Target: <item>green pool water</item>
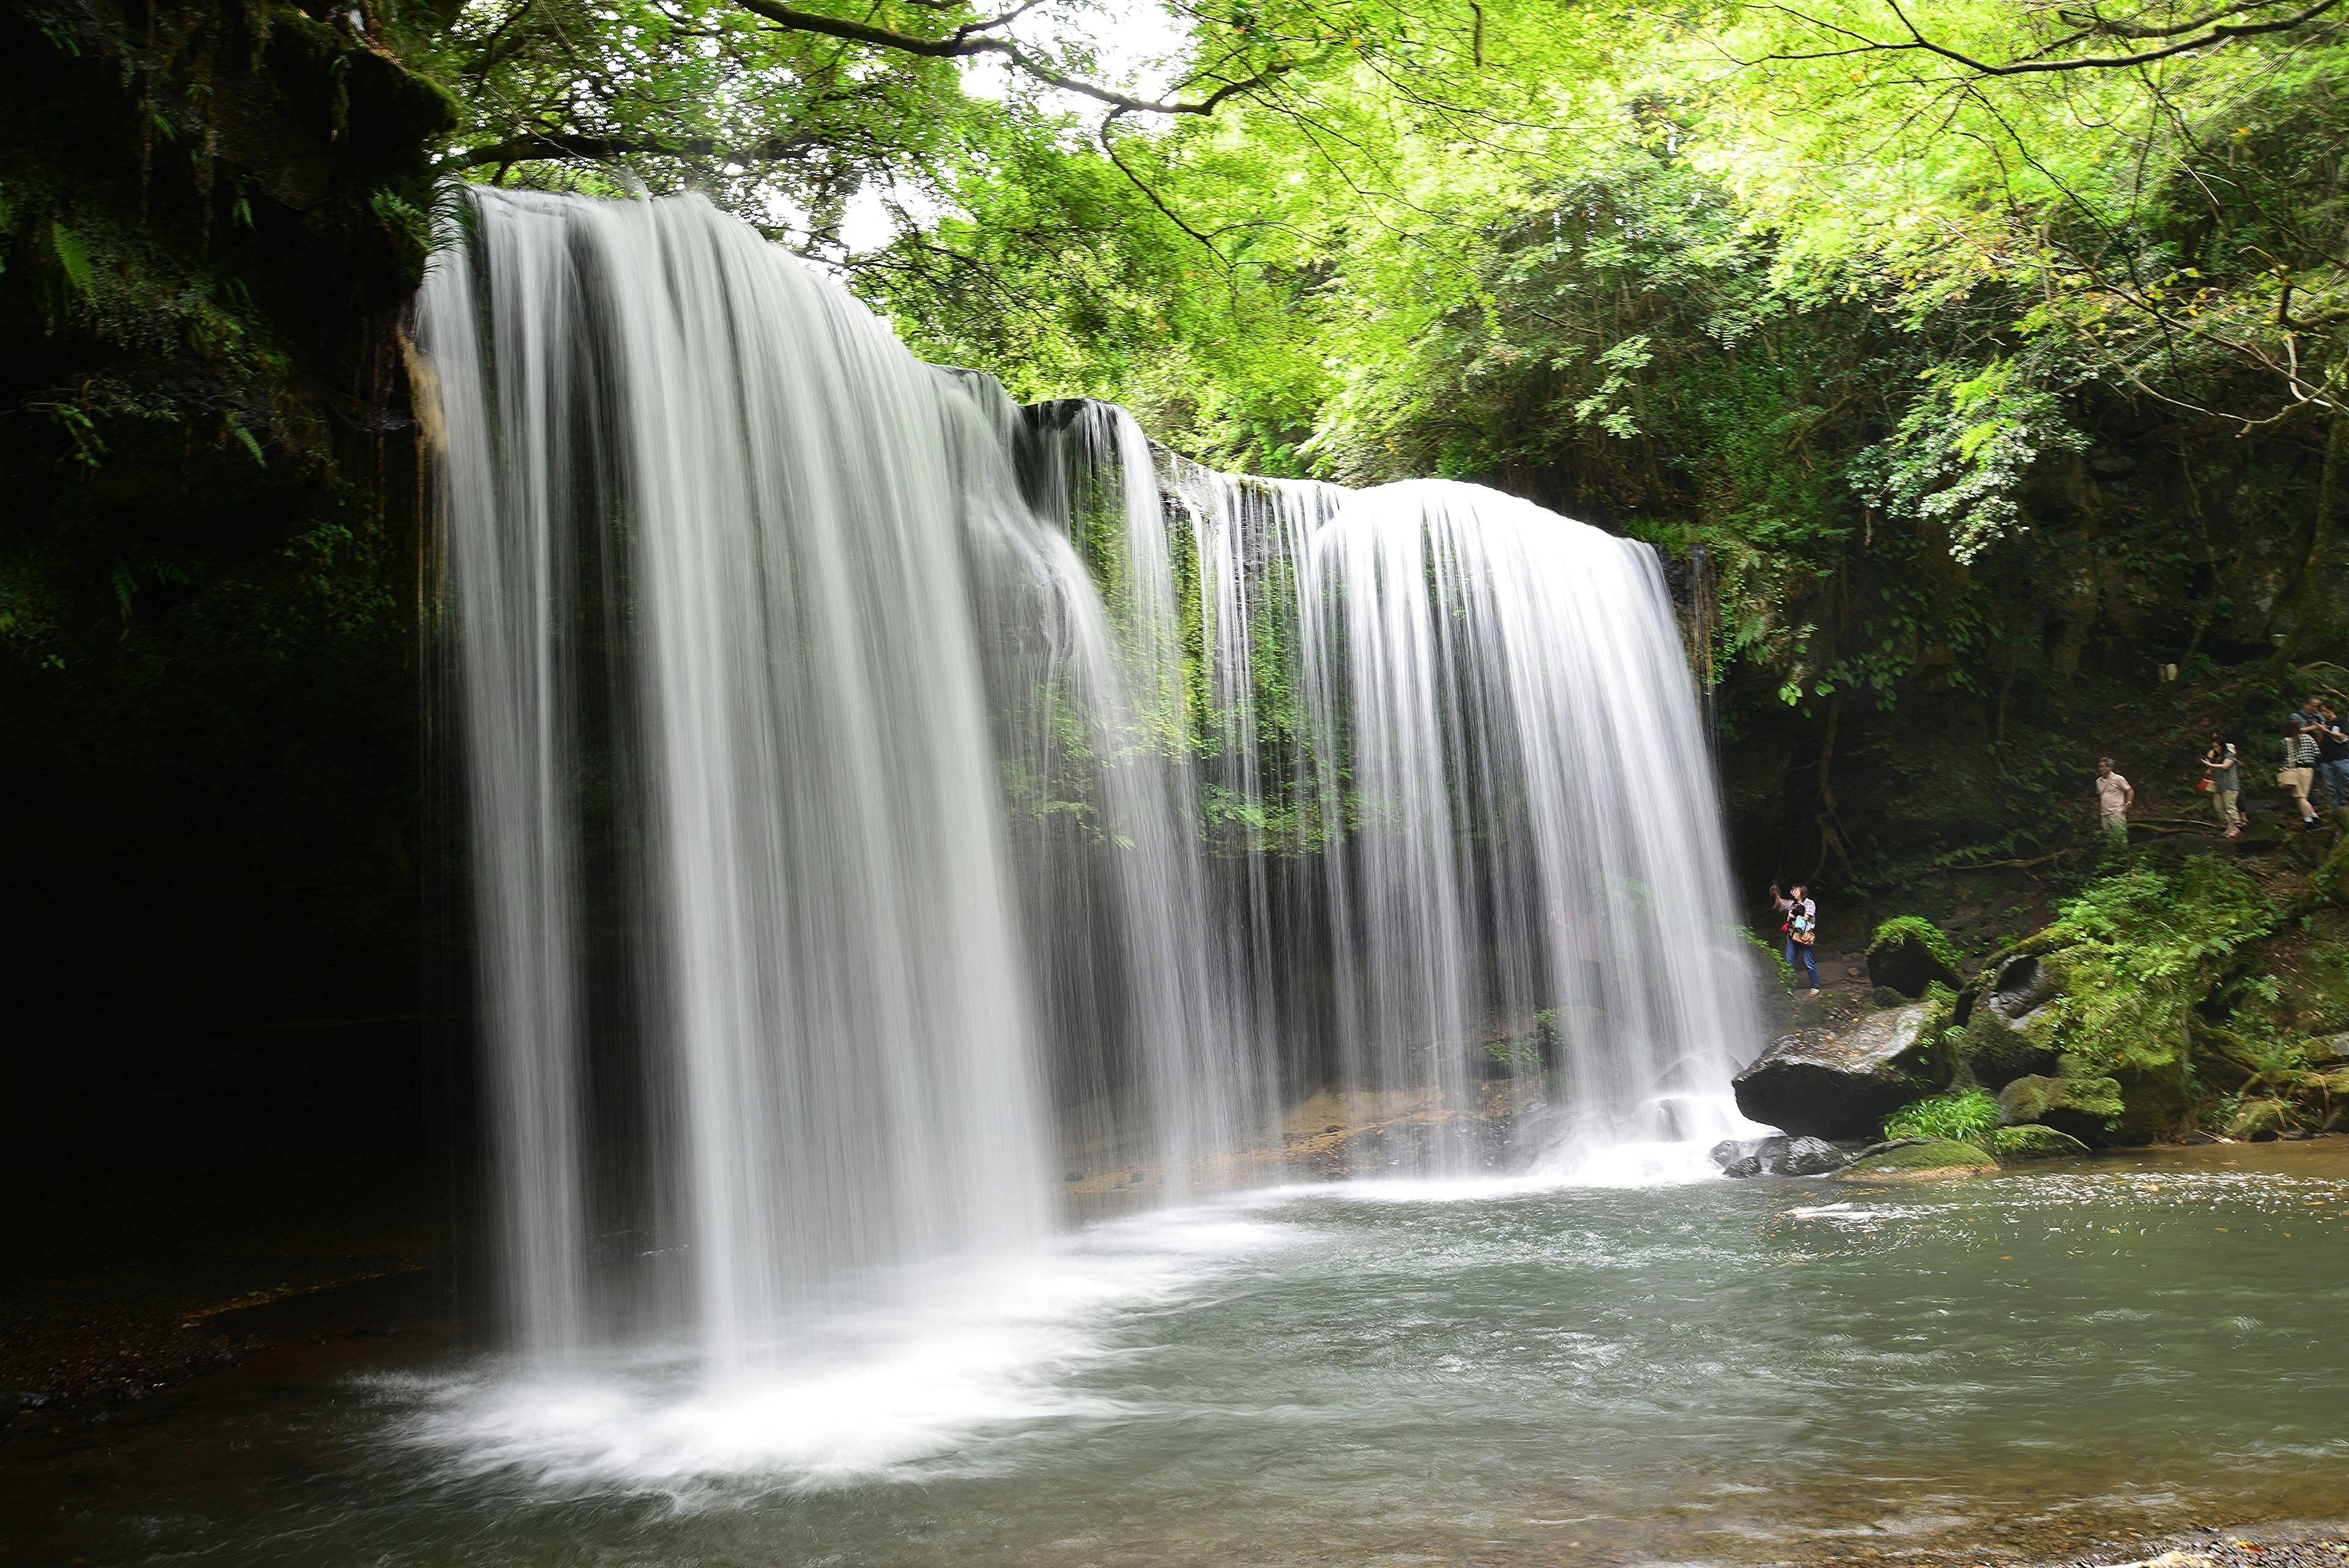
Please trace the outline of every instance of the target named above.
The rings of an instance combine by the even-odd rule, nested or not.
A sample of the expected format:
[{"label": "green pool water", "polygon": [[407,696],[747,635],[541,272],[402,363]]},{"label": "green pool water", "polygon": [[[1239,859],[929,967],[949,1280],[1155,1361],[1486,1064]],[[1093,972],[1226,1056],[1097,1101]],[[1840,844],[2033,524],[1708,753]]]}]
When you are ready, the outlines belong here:
[{"label": "green pool water", "polygon": [[842,1313],[771,1377],[711,1387],[679,1353],[638,1346],[546,1379],[425,1333],[356,1339],[338,1332],[150,1402],[134,1420],[12,1453],[0,1523],[16,1560],[55,1563],[295,1564],[1244,1564],[2018,1560],[2163,1528],[2349,1513],[2349,1141],[2174,1150],[1905,1189],[1767,1180],[1625,1189],[1410,1184],[1288,1189],[1084,1226],[1048,1257],[962,1271],[911,1308]]}]

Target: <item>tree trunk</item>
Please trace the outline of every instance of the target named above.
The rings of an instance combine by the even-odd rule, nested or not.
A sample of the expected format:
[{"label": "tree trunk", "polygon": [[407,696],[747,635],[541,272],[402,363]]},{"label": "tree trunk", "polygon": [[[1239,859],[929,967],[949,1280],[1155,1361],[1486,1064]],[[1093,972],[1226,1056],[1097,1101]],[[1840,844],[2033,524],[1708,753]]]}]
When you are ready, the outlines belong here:
[{"label": "tree trunk", "polygon": [[2277,654],[2279,663],[2290,664],[2313,646],[2320,646],[2333,626],[2332,607],[2325,589],[2327,558],[2341,483],[2344,452],[2349,452],[2349,420],[2337,407],[2331,419],[2308,550],[2298,572],[2293,622]]}]

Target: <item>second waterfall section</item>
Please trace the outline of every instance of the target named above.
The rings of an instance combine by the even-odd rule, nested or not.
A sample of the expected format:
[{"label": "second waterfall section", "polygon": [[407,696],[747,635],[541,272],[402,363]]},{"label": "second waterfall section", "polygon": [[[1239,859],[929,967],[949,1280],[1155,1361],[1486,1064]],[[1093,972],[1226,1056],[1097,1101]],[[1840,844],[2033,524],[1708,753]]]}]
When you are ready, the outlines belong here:
[{"label": "second waterfall section", "polygon": [[1019,408],[987,376],[926,366],[840,290],[698,199],[614,202],[481,191],[420,299],[417,337],[436,393],[443,576],[435,602],[462,806],[468,901],[512,1307],[526,1345],[558,1361],[614,1322],[690,1328],[718,1367],[761,1363],[803,1320],[928,1261],[1034,1247],[1059,1221],[1058,1193],[1171,1195],[1292,1175],[1522,1168],[1603,1145],[1705,1137],[1727,1123],[1726,1080],[1755,1033],[1696,703],[1653,552],[1476,486],[1418,483],[1364,492],[1226,477],[1154,452],[1123,410],[1077,400]]}]

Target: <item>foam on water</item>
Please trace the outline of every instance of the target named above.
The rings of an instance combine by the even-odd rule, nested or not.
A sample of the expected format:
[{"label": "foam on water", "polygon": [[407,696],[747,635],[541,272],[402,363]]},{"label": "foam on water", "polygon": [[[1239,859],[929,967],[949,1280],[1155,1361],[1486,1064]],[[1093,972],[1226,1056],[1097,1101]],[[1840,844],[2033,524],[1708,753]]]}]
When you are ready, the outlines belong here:
[{"label": "foam on water", "polygon": [[657,1493],[696,1507],[772,1492],[988,1473],[1012,1461],[1018,1435],[1041,1423],[1111,1421],[1133,1412],[1126,1403],[1071,1386],[1084,1371],[1129,1351],[1120,1331],[1133,1317],[1195,1296],[1238,1262],[1309,1233],[1250,1219],[1244,1206],[1227,1202],[1095,1224],[1028,1257],[946,1262],[876,1285],[867,1301],[792,1323],[787,1341],[758,1348],[757,1372],[711,1375],[689,1341],[575,1356],[559,1376],[501,1357],[434,1376],[378,1377],[370,1386],[391,1407],[393,1439],[433,1457],[457,1476],[504,1478],[548,1494]]}]

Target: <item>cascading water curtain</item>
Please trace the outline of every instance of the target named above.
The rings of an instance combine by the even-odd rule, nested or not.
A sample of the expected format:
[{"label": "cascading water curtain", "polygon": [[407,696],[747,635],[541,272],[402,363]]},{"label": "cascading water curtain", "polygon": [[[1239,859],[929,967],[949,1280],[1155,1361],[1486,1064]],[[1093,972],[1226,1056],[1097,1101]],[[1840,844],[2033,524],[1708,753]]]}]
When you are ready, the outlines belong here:
[{"label": "cascading water curtain", "polygon": [[[1701,1139],[1739,1126],[1725,1086],[1759,1033],[1750,961],[1735,928],[1710,760],[1657,560],[1650,549],[1480,487],[1415,481],[1351,495],[1312,540],[1299,600],[1307,691],[1321,765],[1322,815],[1339,840],[1327,862],[1345,1071],[1353,1079],[1456,1105],[1497,1065],[1549,1094],[1549,1158],[1610,1142]],[[1467,1164],[1466,1123],[1454,1120],[1437,1138],[1436,1164]]]},{"label": "cascading water curtain", "polygon": [[[1578,1151],[1619,1142],[1702,1139],[1741,1127],[1726,1084],[1759,1038],[1752,961],[1735,929],[1710,758],[1657,562],[1651,550],[1477,486],[1420,482],[1355,493],[1321,485],[1233,479],[1177,461],[1173,481],[1198,538],[1203,652],[1212,693],[1206,777],[1239,825],[1226,907],[1232,965],[1260,991],[1254,1014],[1281,1041],[1319,1037],[1319,1068],[1357,1098],[1352,1116],[1415,1123],[1412,1146],[1359,1145],[1359,1168],[1461,1169],[1574,1160]],[[1318,865],[1319,879],[1299,896],[1290,871]],[[1319,1019],[1298,1015],[1300,991],[1315,997]]]},{"label": "cascading water curtain", "polygon": [[915,1280],[910,1265],[1033,1248],[1060,1219],[1056,1197],[1144,1183],[1153,1196],[1278,1177],[1284,1112],[1331,1081],[1425,1135],[1365,1167],[1450,1170],[1494,1162],[1493,1125],[1549,1140],[1702,1136],[1754,1026],[1696,710],[1651,552],[1488,491],[1447,484],[1372,490],[1234,479],[1155,455],[1123,410],[1080,400],[1019,409],[984,375],[925,367],[847,296],[699,199],[618,202],[476,190],[460,240],[434,265],[417,327],[436,398],[447,575],[441,632],[466,763],[467,843],[511,1305],[524,1347],[556,1364],[605,1332],[684,1332],[719,1376],[802,1355],[806,1324]]},{"label": "cascading water curtain", "polygon": [[[645,1095],[613,1140],[644,1150],[662,1238],[685,1262],[681,1311],[719,1374],[771,1360],[830,1287],[888,1277],[887,1265],[1032,1245],[1051,1224],[1051,1155],[966,569],[965,528],[1016,487],[981,407],[964,386],[913,360],[879,322],[699,200],[615,202],[476,192],[471,244],[441,258],[422,296],[419,341],[437,372],[444,428],[450,604],[471,787],[469,819],[508,1255],[525,1344],[555,1352],[576,1340],[598,1158],[583,1080],[591,1045],[578,1001],[588,927],[618,929],[605,950],[640,970],[626,1033]],[[629,722],[583,734],[575,695],[582,642],[609,647]],[[582,899],[585,802],[636,861],[595,908]],[[593,592],[574,563],[605,562]]]}]

